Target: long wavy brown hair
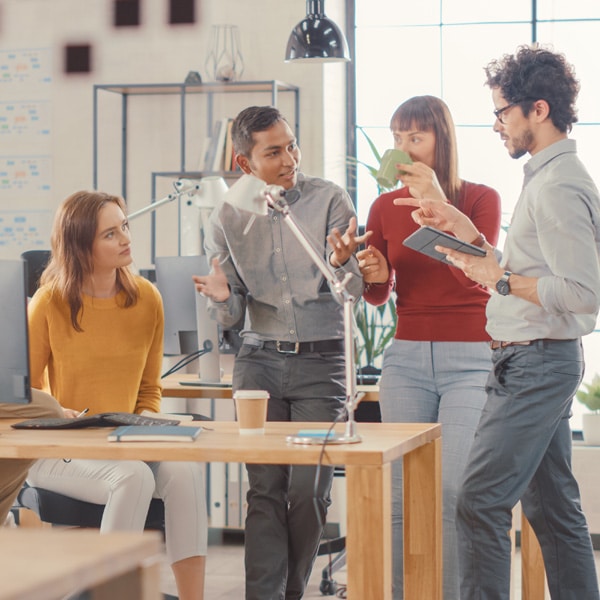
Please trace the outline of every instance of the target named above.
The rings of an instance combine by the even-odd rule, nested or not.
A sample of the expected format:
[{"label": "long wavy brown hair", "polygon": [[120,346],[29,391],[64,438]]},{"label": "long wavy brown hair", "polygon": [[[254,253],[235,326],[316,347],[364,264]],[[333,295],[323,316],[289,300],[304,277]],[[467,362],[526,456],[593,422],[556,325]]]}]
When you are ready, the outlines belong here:
[{"label": "long wavy brown hair", "polygon": [[[97,231],[99,211],[108,203],[116,203],[126,214],[126,207],[122,198],[101,192],[93,191],[78,191],[66,198],[60,206],[55,217],[51,237],[51,258],[40,279],[40,284],[49,284],[53,292],[59,294],[69,305],[72,325],[76,331],[83,331],[80,323],[83,309],[82,289],[85,279],[93,273],[93,259],[92,254],[93,244]],[[118,267],[116,275],[117,290],[124,292],[124,307],[132,306],[138,301],[139,291],[133,274],[128,267]]]},{"label": "long wavy brown hair", "polygon": [[458,173],[458,155],[454,122],[448,107],[442,100],[434,96],[424,95],[410,98],[401,104],[394,113],[391,119],[390,126],[392,130],[407,131],[415,128],[422,131],[432,131],[435,136],[435,162],[434,169],[441,187],[448,199],[453,205],[457,204],[462,183]]}]

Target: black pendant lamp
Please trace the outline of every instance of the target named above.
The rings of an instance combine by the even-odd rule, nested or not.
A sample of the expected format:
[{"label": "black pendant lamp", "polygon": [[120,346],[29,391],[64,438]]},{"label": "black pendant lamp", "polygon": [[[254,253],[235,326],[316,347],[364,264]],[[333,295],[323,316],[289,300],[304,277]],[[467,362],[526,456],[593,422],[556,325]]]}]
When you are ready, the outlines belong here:
[{"label": "black pendant lamp", "polygon": [[350,60],[348,47],[345,37],[337,25],[324,14],[324,0],[306,0],[306,18],[296,25],[289,38],[286,51],[285,62],[294,61],[335,62]]}]

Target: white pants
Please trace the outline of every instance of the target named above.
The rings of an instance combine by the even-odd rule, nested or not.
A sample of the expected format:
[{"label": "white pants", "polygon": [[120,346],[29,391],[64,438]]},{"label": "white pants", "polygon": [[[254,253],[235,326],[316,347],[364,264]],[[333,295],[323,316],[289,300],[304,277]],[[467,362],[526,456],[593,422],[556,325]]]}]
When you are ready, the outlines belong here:
[{"label": "white pants", "polygon": [[63,494],[79,500],[105,505],[100,532],[143,530],[150,502],[153,497],[162,499],[165,506],[165,522],[166,552],[171,563],[190,557],[206,555],[208,529],[203,467],[199,462],[158,462],[42,459],[36,462],[30,469],[27,480],[30,485]]}]

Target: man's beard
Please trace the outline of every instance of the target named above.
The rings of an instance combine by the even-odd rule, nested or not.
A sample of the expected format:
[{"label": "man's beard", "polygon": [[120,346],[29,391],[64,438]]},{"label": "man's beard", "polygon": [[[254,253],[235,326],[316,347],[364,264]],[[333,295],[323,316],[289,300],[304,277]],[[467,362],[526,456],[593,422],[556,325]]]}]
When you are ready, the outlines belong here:
[{"label": "man's beard", "polygon": [[517,159],[521,157],[527,153],[533,144],[533,135],[530,129],[526,129],[520,137],[516,138],[511,138],[513,149],[509,153],[512,158]]}]

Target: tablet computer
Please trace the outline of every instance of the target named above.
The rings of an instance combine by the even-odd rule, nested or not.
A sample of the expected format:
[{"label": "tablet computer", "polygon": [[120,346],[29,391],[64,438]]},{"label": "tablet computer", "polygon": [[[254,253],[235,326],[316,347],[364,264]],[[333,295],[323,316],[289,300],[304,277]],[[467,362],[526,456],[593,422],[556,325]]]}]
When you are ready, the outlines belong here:
[{"label": "tablet computer", "polygon": [[446,260],[446,255],[435,250],[435,246],[439,245],[472,255],[482,257],[486,255],[486,251],[484,249],[463,241],[447,233],[429,226],[422,226],[404,240],[403,244],[408,247],[450,265],[452,264]]}]

